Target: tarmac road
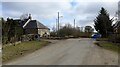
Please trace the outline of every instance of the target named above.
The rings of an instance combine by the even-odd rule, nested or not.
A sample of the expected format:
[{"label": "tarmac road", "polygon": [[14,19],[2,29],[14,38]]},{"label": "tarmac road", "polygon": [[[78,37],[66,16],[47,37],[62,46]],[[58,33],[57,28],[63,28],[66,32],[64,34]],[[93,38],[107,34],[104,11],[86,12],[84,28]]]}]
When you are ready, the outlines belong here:
[{"label": "tarmac road", "polygon": [[6,63],[3,64],[8,65],[118,65],[118,54],[114,52],[107,50],[101,48],[95,45],[94,46],[94,41],[93,39],[85,38],[82,38],[78,39],[70,39],[57,41],[53,41],[53,43],[51,43],[51,45],[46,46],[32,53],[22,57],[16,59]]}]

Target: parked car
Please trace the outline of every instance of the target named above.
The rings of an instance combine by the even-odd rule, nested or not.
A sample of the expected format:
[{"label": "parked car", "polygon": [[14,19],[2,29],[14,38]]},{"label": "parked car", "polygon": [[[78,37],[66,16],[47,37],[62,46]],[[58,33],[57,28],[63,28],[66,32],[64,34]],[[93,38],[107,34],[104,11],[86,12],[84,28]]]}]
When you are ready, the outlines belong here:
[{"label": "parked car", "polygon": [[101,34],[97,33],[93,34],[90,36],[93,38],[100,38],[101,36]]}]

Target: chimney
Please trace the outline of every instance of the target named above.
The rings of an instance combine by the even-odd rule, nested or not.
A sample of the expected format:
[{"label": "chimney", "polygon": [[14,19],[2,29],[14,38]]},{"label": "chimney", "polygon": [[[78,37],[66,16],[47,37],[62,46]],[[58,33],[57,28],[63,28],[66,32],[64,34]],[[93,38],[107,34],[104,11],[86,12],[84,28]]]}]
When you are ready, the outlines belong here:
[{"label": "chimney", "polygon": [[28,19],[32,20],[31,14],[30,13]]}]

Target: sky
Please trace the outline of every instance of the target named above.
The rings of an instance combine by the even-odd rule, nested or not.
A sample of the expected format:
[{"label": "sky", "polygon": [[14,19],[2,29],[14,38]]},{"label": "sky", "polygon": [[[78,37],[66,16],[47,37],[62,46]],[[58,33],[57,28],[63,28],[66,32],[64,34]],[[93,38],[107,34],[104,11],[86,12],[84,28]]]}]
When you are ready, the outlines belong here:
[{"label": "sky", "polygon": [[98,14],[99,10],[100,12],[101,7],[104,7],[109,13],[111,19],[115,14],[118,9],[118,1],[120,0],[88,0],[90,1],[86,0],[17,0],[19,1],[15,0],[2,0],[2,2],[0,2],[0,16],[5,17],[3,18],[11,17],[9,18],[19,19],[21,15],[26,14],[30,14],[32,15],[32,19],[34,20],[38,20],[39,21],[50,28],[52,31],[52,28],[56,26],[57,13],[59,12],[60,14],[60,25],[62,26],[69,23],[70,24],[73,26],[74,22],[74,19],[76,19],[76,26],[80,27],[84,27],[88,25],[94,27],[94,21],[93,21]]}]

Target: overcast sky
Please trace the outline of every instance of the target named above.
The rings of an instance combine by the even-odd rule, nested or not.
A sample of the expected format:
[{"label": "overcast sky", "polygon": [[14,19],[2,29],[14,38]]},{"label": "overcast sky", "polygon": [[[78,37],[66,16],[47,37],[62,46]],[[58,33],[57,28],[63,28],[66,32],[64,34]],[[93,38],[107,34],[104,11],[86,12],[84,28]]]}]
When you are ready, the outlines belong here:
[{"label": "overcast sky", "polygon": [[90,1],[86,0],[58,0],[52,1],[54,0],[49,1],[51,0],[22,0],[15,1],[17,0],[2,0],[2,3],[0,3],[0,9],[3,11],[0,11],[0,16],[3,16],[5,18],[10,17],[16,19],[21,18],[19,17],[23,14],[30,13],[32,15],[32,19],[40,21],[42,23],[52,29],[52,27],[56,25],[55,23],[56,23],[57,16],[57,12],[60,12],[60,16],[63,16],[60,19],[60,24],[63,25],[67,23],[69,23],[73,25],[73,21],[75,17],[76,21],[76,26],[83,27],[87,25],[89,25],[93,27],[94,22],[93,21],[98,14],[99,11],[101,7],[104,7],[109,13],[111,18],[112,17],[113,17],[118,8],[117,5],[118,7],[118,0],[88,0]]}]

